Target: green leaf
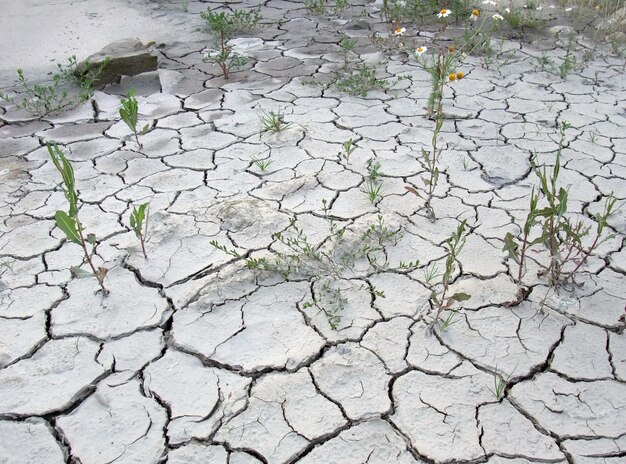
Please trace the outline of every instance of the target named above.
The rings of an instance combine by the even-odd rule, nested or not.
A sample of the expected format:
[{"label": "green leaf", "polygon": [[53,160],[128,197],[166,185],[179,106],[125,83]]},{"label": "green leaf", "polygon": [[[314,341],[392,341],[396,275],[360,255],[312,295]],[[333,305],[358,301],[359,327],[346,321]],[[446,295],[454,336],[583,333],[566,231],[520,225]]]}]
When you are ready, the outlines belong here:
[{"label": "green leaf", "polygon": [[470,299],[471,297],[471,295],[462,292],[458,292],[449,297],[452,300],[459,302],[466,301]]},{"label": "green leaf", "polygon": [[81,245],[81,240],[78,232],[76,223],[75,219],[71,217],[65,212],[58,210],[55,215],[55,220],[57,225],[66,235],[67,239],[77,244]]},{"label": "green leaf", "polygon": [[515,241],[514,235],[509,232],[505,236],[504,241],[504,245],[502,250],[508,252],[509,258],[513,259],[517,263],[519,263],[518,250],[519,246]]}]

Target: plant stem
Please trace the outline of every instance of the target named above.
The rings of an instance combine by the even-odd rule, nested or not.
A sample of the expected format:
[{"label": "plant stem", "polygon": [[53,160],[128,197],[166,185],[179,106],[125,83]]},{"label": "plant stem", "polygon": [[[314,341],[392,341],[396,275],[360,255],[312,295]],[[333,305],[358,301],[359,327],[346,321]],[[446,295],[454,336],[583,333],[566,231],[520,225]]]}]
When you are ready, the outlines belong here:
[{"label": "plant stem", "polygon": [[144,254],[144,258],[147,259],[147,255],[145,247],[145,240],[143,236],[143,234],[140,239],[141,246],[143,254]]},{"label": "plant stem", "polygon": [[103,278],[101,278],[92,261],[91,255],[88,251],[84,237],[82,231],[82,226],[80,222],[76,216],[76,226],[80,239],[82,248],[84,252],[85,258],[91,268],[94,275],[97,279],[103,293],[103,296],[107,296],[109,292],[105,287],[103,282]]}]

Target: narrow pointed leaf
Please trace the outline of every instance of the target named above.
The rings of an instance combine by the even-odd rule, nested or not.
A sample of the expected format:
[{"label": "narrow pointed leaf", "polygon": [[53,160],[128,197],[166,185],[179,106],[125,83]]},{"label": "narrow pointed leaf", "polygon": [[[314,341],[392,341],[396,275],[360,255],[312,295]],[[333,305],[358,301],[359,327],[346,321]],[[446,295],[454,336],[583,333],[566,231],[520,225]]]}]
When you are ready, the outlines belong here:
[{"label": "narrow pointed leaf", "polygon": [[55,215],[55,220],[57,225],[66,235],[67,239],[71,241],[80,245],[81,243],[80,237],[78,232],[76,223],[75,219],[71,217],[65,212],[58,210]]}]

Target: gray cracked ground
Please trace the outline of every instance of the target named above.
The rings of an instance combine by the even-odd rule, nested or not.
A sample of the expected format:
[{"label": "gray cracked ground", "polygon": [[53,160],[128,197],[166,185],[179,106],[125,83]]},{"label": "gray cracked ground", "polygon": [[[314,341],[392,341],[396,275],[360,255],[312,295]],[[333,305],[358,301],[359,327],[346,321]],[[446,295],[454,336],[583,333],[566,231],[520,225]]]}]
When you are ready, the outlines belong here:
[{"label": "gray cracked ground", "polygon": [[[614,238],[604,243],[580,276],[584,285],[573,298],[550,299],[539,312],[543,281],[537,279],[528,301],[511,309],[503,306],[516,292],[502,248],[505,232],[517,233],[534,179],[529,169],[532,149],[543,163],[554,159],[556,120],[571,120],[561,178],[570,191],[572,213],[590,217],[602,208],[601,196],[613,192],[620,201],[626,200],[626,98],[622,62],[600,46],[587,66],[564,79],[533,69],[538,55],[563,56],[552,36],[537,36],[533,43],[504,40],[496,68],[483,68],[481,58],[469,57],[464,78],[446,90],[442,180],[433,203],[439,219],[431,224],[404,185],[418,182],[425,170],[418,153],[430,143],[432,123],[423,116],[429,83],[426,74],[402,54],[387,59],[370,46],[367,34],[382,27],[374,5],[359,1],[339,20],[310,16],[299,2],[269,1],[262,4],[261,15],[281,21],[236,42],[251,60],[226,82],[200,56],[208,41],[171,43],[159,49],[159,74],[122,80],[77,109],[35,121],[5,105],[0,116],[0,258],[0,463],[165,463],[188,464],[452,462],[617,464],[626,460],[626,339],[618,324],[626,303],[626,223],[623,209],[609,219]],[[463,218],[472,226],[454,288],[472,294],[451,329],[427,334],[425,312],[429,295],[423,270],[370,275],[357,268],[338,330],[332,330],[323,314],[305,305],[315,288],[308,280],[290,281],[245,270],[242,262],[211,247],[212,239],[258,257],[278,247],[272,236],[294,217],[315,244],[322,241],[329,230],[322,213],[322,199],[338,222],[361,229],[382,213],[387,223],[404,231],[385,251],[391,264],[412,260],[443,266],[445,239]],[[50,141],[60,143],[74,165],[82,202],[80,214],[86,228],[98,234],[97,263],[109,267],[107,300],[95,295],[95,279],[73,279],[68,268],[81,262],[80,248],[65,241],[53,221],[54,211],[66,206],[44,144]],[[356,52],[381,71],[381,78],[410,74],[414,82],[400,81],[391,92],[373,91],[364,99],[300,84],[303,79],[327,77],[341,62],[338,31],[360,38]],[[152,126],[140,151],[117,116],[120,98],[132,84],[138,87],[141,119]],[[133,204],[149,200],[152,213],[146,261],[127,222]],[[373,207],[362,191],[369,157],[382,163],[382,199]],[[280,109],[292,126],[277,136],[260,132],[260,111]],[[207,2],[191,2],[188,27],[194,29]],[[340,156],[341,144],[351,137],[358,146],[348,161]],[[495,374],[508,379],[502,399],[493,395]],[[159,15],[180,15],[180,5],[160,5]],[[274,161],[264,173],[252,161],[266,157]],[[593,46],[580,35],[579,50]],[[371,293],[374,285],[386,298]]]}]

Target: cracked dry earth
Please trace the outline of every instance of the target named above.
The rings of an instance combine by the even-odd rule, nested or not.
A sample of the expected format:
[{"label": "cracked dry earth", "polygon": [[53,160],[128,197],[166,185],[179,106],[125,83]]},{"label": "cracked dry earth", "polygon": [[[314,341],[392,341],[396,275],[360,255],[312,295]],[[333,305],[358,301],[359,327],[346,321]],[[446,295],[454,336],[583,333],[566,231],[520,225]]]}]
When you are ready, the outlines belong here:
[{"label": "cracked dry earth", "polygon": [[[164,463],[175,464],[488,462],[494,464],[520,464],[530,462],[623,463],[626,458],[626,339],[618,323],[626,302],[626,223],[622,209],[608,219],[615,237],[605,242],[587,265],[576,294],[549,298],[540,311],[546,283],[528,273],[533,289],[527,300],[512,309],[503,306],[516,292],[502,246],[505,232],[518,233],[535,179],[529,167],[533,149],[541,164],[554,162],[557,119],[570,121],[561,179],[570,189],[570,213],[588,218],[602,209],[604,194],[626,200],[626,98],[621,61],[607,53],[563,79],[533,69],[534,58],[544,51],[562,57],[553,37],[543,36],[531,43],[506,39],[498,68],[486,69],[479,58],[469,57],[464,67],[467,77],[446,89],[442,175],[433,203],[438,219],[430,223],[405,184],[422,185],[421,149],[429,146],[433,124],[425,115],[429,78],[412,60],[400,55],[386,59],[369,44],[368,34],[384,27],[371,5],[361,2],[341,21],[309,15],[299,2],[267,1],[260,10],[264,19],[281,21],[237,42],[251,59],[226,82],[200,56],[207,42],[170,44],[159,50],[159,75],[137,76],[97,92],[92,101],[74,110],[35,121],[5,106],[0,117],[1,204],[0,399],[0,463]],[[304,304],[315,291],[312,281],[246,271],[243,262],[210,246],[213,239],[248,256],[260,256],[277,247],[271,233],[286,229],[292,216],[316,244],[328,235],[321,200],[338,223],[359,229],[381,214],[388,225],[403,231],[385,250],[389,263],[420,259],[422,269],[367,273],[357,266],[346,278],[355,281],[337,331],[331,329],[323,313]],[[95,294],[95,278],[72,279],[69,269],[81,262],[80,248],[66,241],[54,224],[54,211],[67,207],[45,145],[57,141],[73,163],[82,204],[80,217],[87,230],[97,232],[97,264],[109,266],[107,299]],[[452,288],[472,294],[450,329],[426,333],[429,294],[423,268],[446,259],[445,240],[463,218],[471,228]],[[338,31],[359,38],[358,55],[389,77],[411,75],[388,92],[372,91],[364,99],[300,83],[309,78],[323,79],[341,64]],[[139,150],[118,116],[119,101],[131,85],[138,88],[141,119],[152,126]],[[127,221],[132,205],[149,200],[151,213],[147,260],[142,257]],[[382,198],[374,207],[362,191],[370,157],[382,163]],[[282,110],[291,126],[277,135],[260,131],[260,110]],[[358,147],[348,161],[340,156],[341,144],[351,137]],[[509,379],[502,398],[493,395],[495,373]],[[273,162],[264,173],[251,160],[270,156]],[[580,36],[580,47],[593,46]]]}]

